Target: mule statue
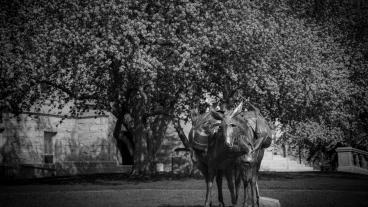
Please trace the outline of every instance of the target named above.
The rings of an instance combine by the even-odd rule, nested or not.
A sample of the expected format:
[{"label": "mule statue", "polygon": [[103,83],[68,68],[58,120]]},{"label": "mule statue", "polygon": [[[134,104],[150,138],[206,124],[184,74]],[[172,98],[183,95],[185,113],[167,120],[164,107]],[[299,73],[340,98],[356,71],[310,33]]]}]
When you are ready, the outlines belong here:
[{"label": "mule statue", "polygon": [[[189,133],[189,140],[195,155],[192,158],[194,163],[205,177],[206,185],[206,190],[205,207],[212,206],[212,187],[215,176],[218,190],[218,199],[221,207],[225,206],[224,203],[222,193],[222,178],[224,174],[226,178],[231,196],[232,205],[236,206],[236,198],[234,185],[234,181],[236,170],[236,158],[245,152],[238,153],[240,152],[231,153],[226,145],[224,137],[221,132],[222,128],[219,128],[221,121],[215,119],[210,112],[200,115],[196,112],[192,113],[192,122],[193,126]],[[230,116],[234,116],[238,113],[240,113],[239,109],[228,112],[224,112]]]},{"label": "mule statue", "polygon": [[[210,112],[200,115],[196,114],[192,114],[193,126],[189,134],[189,139],[195,155],[193,158],[194,162],[205,177],[207,187],[205,203],[205,207],[211,205],[212,201],[212,187],[215,176],[218,189],[218,198],[220,206],[224,206],[222,191],[222,176],[225,174],[231,196],[232,205],[236,207],[238,198],[240,183],[243,179],[244,187],[244,201],[243,206],[259,206],[259,194],[257,182],[257,177],[261,161],[263,157],[264,149],[270,145],[271,141],[271,131],[265,119],[259,114],[259,110],[248,112],[242,112],[242,103],[233,110],[223,113],[212,110]],[[234,186],[234,178],[235,180],[235,189]]]},{"label": "mule statue", "polygon": [[[211,112],[212,117],[222,122],[220,124],[222,135],[216,135],[219,137],[224,137],[226,146],[230,149],[231,153],[243,154],[239,157],[236,157],[236,164],[235,168],[237,171],[235,181],[235,205],[237,200],[241,180],[243,181],[244,189],[244,198],[243,207],[259,207],[259,192],[257,183],[259,170],[264,153],[264,149],[270,146],[272,141],[272,132],[265,118],[260,114],[258,109],[254,107],[255,111],[240,112],[233,116],[212,111]],[[236,108],[241,108],[242,104],[241,104]]]}]

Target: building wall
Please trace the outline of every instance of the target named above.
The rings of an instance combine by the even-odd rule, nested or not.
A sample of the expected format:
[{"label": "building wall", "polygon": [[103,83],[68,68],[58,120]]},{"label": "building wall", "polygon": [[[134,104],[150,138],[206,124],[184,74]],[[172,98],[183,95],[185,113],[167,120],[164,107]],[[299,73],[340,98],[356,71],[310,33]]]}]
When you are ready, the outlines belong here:
[{"label": "building wall", "polygon": [[[63,175],[93,173],[99,172],[112,171],[117,169],[121,158],[112,134],[116,119],[112,115],[71,117],[63,118],[63,116],[48,114],[27,113],[15,117],[9,114],[3,114],[3,126],[4,130],[0,134],[0,163],[3,173],[15,176],[39,177],[53,175]],[[50,148],[52,160],[50,164],[45,161],[45,154],[46,148]],[[45,136],[52,135],[49,147],[45,145]]]},{"label": "building wall", "polygon": [[170,172],[173,170],[172,167],[172,160],[175,155],[176,157],[175,149],[184,147],[178,136],[177,132],[176,132],[174,127],[170,124],[167,129],[165,136],[162,141],[161,146],[157,153],[157,163],[162,163],[163,165],[163,170],[166,172]]},{"label": "building wall", "polygon": [[[184,150],[184,146],[177,133],[173,125],[169,124],[164,137],[162,141],[161,146],[157,154],[157,171],[171,172],[175,174],[189,174],[193,173],[194,167],[191,159],[191,155],[189,151]],[[187,137],[191,127],[191,123],[186,124],[182,121],[181,125],[183,128],[184,133],[185,133]]]}]

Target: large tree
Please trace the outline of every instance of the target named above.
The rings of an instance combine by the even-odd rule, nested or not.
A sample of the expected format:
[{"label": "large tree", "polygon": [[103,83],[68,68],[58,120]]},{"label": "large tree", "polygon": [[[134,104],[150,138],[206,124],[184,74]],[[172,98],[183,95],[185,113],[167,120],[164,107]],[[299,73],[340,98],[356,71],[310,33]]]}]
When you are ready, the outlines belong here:
[{"label": "large tree", "polygon": [[195,67],[187,67],[189,59],[185,41],[189,33],[181,29],[187,27],[187,19],[194,15],[191,9],[193,3],[182,1],[169,2],[164,1],[10,1],[6,2],[3,18],[1,50],[1,59],[5,68],[1,77],[3,86],[1,107],[3,111],[19,113],[35,105],[42,106],[48,98],[53,100],[59,107],[73,100],[74,105],[71,109],[71,114],[78,114],[88,109],[91,103],[101,113],[109,110],[117,119],[114,134],[116,139],[125,141],[126,152],[134,152],[135,172],[140,173],[150,172],[155,154],[168,124],[179,113],[175,109],[182,108],[181,100],[188,100],[188,94],[192,93],[190,83],[195,81]]},{"label": "large tree", "polygon": [[[227,108],[243,97],[249,98],[250,102],[260,107],[263,113],[272,120],[279,119],[285,128],[290,130],[288,138],[283,141],[293,145],[306,148],[313,154],[317,148],[323,149],[334,143],[332,148],[346,141],[339,133],[343,131],[342,124],[349,122],[353,116],[352,111],[348,109],[352,94],[356,93],[356,88],[350,78],[352,73],[349,67],[354,60],[346,46],[335,38],[331,33],[330,28],[302,17],[285,1],[270,2],[266,1],[214,1],[210,4],[205,5],[205,12],[201,18],[205,20],[198,28],[199,37],[205,40],[203,45],[199,45],[204,66],[202,69],[205,74],[205,90]],[[308,128],[323,131],[316,139],[314,135],[301,137],[298,133]],[[198,48],[195,41],[192,47]]]},{"label": "large tree", "polygon": [[258,106],[266,116],[272,119],[279,118],[285,125],[307,119],[318,120],[322,118],[333,124],[332,112],[338,112],[350,90],[350,83],[347,79],[345,63],[351,59],[339,44],[333,41],[321,27],[309,24],[293,15],[289,6],[281,1],[273,3],[265,1],[242,1],[238,0],[197,2],[185,0],[175,1],[133,1],[71,1],[10,1],[4,6],[1,29],[1,61],[5,68],[2,72],[1,110],[19,113],[36,104],[42,105],[46,99],[54,99],[58,104],[73,101],[76,107],[71,108],[71,113],[80,113],[93,103],[96,110],[110,111],[117,119],[114,134],[115,138],[125,143],[126,151],[134,152],[135,173],[146,173],[151,171],[154,161],[154,157],[168,123],[173,121],[182,141],[187,145],[187,140],[180,126],[179,119],[186,119],[190,108],[195,104],[202,104],[209,95],[215,101],[229,107],[242,97],[249,97],[251,102]]}]

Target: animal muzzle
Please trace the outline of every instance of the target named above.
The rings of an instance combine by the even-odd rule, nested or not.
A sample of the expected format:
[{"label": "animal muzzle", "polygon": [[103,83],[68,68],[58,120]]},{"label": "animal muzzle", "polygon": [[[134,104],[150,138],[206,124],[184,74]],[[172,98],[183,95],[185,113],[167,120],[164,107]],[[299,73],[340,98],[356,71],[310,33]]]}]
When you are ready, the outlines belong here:
[{"label": "animal muzzle", "polygon": [[234,146],[232,142],[225,142],[225,146],[230,149],[234,147],[232,146]]},{"label": "animal muzzle", "polygon": [[245,153],[241,158],[241,161],[246,164],[250,164],[254,162],[256,159],[256,154],[257,154],[255,150],[253,150],[249,151],[246,155]]}]

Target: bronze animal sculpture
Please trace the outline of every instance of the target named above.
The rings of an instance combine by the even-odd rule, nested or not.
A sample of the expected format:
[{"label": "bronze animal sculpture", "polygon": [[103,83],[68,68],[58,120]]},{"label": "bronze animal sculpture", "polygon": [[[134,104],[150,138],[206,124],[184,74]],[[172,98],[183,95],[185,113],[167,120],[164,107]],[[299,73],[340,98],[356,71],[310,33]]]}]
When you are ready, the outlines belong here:
[{"label": "bronze animal sculpture", "polygon": [[[222,191],[222,177],[224,173],[227,180],[233,206],[236,206],[238,198],[240,184],[242,179],[244,184],[244,201],[243,206],[259,206],[259,194],[257,182],[258,178],[258,173],[265,148],[271,144],[271,131],[265,119],[260,115],[258,110],[247,112],[241,112],[242,102],[237,108],[229,112],[221,113],[212,110],[208,113],[193,116],[193,127],[190,132],[189,137],[191,143],[195,154],[194,161],[197,165],[198,169],[202,172],[206,179],[207,188],[206,195],[205,206],[211,205],[212,199],[212,183],[215,176],[218,189],[218,197],[220,206],[224,206]],[[234,186],[233,178],[235,178],[235,189]]]},{"label": "bronze animal sculpture", "polygon": [[235,204],[237,199],[241,180],[243,180],[244,190],[244,199],[243,206],[255,207],[259,207],[259,192],[257,183],[259,170],[264,153],[264,149],[270,146],[272,139],[272,132],[265,118],[260,114],[258,109],[256,107],[254,111],[248,111],[239,113],[235,116],[225,116],[214,111],[211,112],[214,118],[221,121],[222,135],[226,141],[226,145],[231,148],[230,152],[234,153],[238,152],[244,154],[236,159],[236,165],[235,169],[237,169],[235,185]]},{"label": "bronze animal sculpture", "polygon": [[[222,176],[225,174],[230,192],[231,196],[232,204],[236,206],[236,198],[234,185],[235,163],[237,157],[247,152],[237,152],[233,153],[229,150],[230,148],[225,145],[225,139],[221,132],[222,128],[218,128],[221,122],[212,117],[212,113],[210,112],[200,115],[196,113],[192,114],[193,126],[189,134],[189,139],[195,155],[192,160],[205,177],[206,183],[206,192],[205,207],[212,205],[212,187],[215,176],[219,195],[218,199],[221,206],[225,206],[224,203],[222,193]],[[240,112],[238,108],[226,114],[229,116],[234,116]]]}]

